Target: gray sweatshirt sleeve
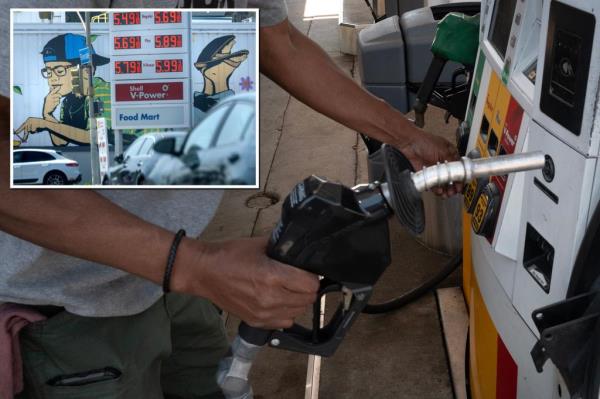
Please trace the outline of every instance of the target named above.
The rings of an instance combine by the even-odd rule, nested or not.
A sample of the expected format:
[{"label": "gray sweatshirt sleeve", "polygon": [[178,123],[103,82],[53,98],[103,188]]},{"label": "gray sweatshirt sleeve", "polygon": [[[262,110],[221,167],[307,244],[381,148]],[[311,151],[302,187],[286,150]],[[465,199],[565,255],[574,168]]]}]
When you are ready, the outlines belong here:
[{"label": "gray sweatshirt sleeve", "polygon": [[287,5],[285,0],[248,0],[248,8],[259,8],[259,15],[260,19],[259,23],[260,27],[266,27],[278,24],[287,18]]}]

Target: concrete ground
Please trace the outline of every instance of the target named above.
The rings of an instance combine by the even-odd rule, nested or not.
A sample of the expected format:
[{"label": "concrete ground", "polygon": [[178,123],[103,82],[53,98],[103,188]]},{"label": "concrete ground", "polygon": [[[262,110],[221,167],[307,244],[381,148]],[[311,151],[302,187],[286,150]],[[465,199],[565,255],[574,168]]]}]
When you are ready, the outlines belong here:
[{"label": "concrete ground", "polygon": [[[228,190],[216,216],[202,237],[206,239],[222,239],[269,234],[278,220],[282,201],[296,183],[311,174],[321,175],[351,186],[367,180],[366,151],[357,133],[317,113],[290,96],[265,76],[260,78],[260,190]],[[323,398],[401,398],[442,399],[453,396],[435,296],[428,293],[419,300],[394,313],[379,315],[361,315],[334,356],[322,361],[319,396]],[[424,247],[403,231],[395,220],[390,221],[393,262],[375,288],[375,301],[393,298],[416,285],[439,268],[448,258]],[[264,399],[279,398],[304,398],[307,367],[307,355],[265,348],[255,363],[251,375],[256,398]],[[324,48],[339,67],[352,76],[357,76],[354,57],[338,52],[337,19],[303,20],[305,0],[288,0],[290,21]],[[427,129],[452,136],[456,124],[445,125],[440,111],[432,110],[428,114]],[[226,322],[231,335],[236,333],[239,321],[230,316]],[[459,275],[456,271],[443,285],[450,286],[459,285]],[[368,12],[362,1],[357,1],[354,12]]]}]

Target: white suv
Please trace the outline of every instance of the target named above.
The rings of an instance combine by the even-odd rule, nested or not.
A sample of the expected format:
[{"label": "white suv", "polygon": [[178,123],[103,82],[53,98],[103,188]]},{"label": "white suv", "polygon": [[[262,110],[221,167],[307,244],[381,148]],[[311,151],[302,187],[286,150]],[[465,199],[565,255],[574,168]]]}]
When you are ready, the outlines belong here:
[{"label": "white suv", "polygon": [[81,182],[81,175],[78,162],[74,160],[66,158],[60,153],[54,150],[30,149],[15,149],[13,152],[13,180],[14,184],[32,184],[63,185]]}]

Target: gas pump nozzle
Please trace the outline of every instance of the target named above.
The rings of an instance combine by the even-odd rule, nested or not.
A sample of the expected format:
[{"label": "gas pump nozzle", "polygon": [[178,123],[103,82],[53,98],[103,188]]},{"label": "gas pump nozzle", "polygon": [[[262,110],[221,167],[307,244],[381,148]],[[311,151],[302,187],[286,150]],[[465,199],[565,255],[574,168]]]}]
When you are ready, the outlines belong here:
[{"label": "gas pump nozzle", "polygon": [[[352,188],[314,176],[309,177],[294,187],[283,203],[281,218],[271,235],[267,250],[269,257],[322,276],[317,300],[313,308],[312,329],[296,324],[285,330],[267,330],[251,327],[242,322],[229,354],[220,364],[217,380],[227,399],[249,399],[253,397],[252,390],[248,382],[248,375],[254,358],[261,347],[268,343],[272,347],[327,357],[333,355],[354,321],[368,303],[374,286],[391,261],[387,218],[394,214],[411,233],[418,234],[424,230],[425,224],[423,204],[420,193],[432,187],[457,182],[466,182],[473,178],[511,173],[542,168],[545,162],[544,153],[538,152],[473,160],[465,157],[459,161],[432,166],[415,173],[409,161],[397,150],[384,144],[381,149],[387,182],[356,185]],[[320,327],[320,298],[328,292],[343,291],[345,298],[326,326]]]}]

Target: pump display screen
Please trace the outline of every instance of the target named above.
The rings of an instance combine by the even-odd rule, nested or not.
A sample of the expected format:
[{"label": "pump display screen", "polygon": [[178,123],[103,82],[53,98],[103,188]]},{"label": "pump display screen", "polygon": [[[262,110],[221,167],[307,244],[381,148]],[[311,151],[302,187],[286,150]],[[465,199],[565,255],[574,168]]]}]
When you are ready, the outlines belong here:
[{"label": "pump display screen", "polygon": [[491,25],[489,30],[488,39],[493,46],[502,58],[503,60],[505,57],[508,43],[517,0],[497,0],[495,3],[493,12]]}]

